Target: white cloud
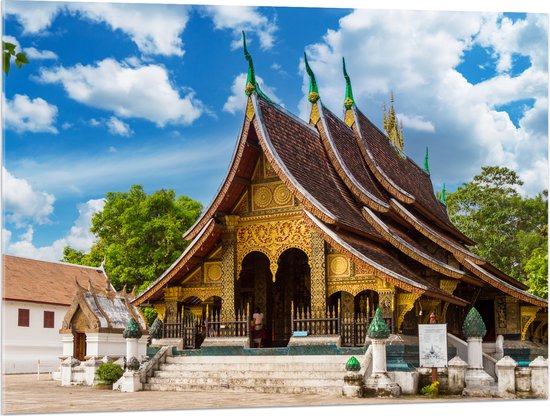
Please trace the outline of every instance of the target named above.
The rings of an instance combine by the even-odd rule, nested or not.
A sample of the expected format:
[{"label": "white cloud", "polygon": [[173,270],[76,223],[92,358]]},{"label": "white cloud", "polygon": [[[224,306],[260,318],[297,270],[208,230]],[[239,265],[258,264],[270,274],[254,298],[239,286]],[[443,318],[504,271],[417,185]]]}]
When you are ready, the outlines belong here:
[{"label": "white cloud", "polygon": [[410,115],[403,114],[397,113],[396,115],[399,121],[403,123],[404,128],[407,128],[425,132],[429,132],[431,133],[435,132],[435,128],[433,124],[429,121],[424,120],[422,116]]},{"label": "white cloud", "polygon": [[40,60],[54,60],[58,59],[58,56],[53,51],[45,50],[37,50],[37,49],[33,47],[29,47],[24,49],[24,51],[26,55],[29,59]]},{"label": "white cloud", "polygon": [[131,4],[83,3],[71,3],[67,4],[52,2],[29,2],[11,1],[5,3],[5,14],[14,15],[23,28],[23,33],[27,34],[43,32],[49,28],[57,15],[61,13],[69,13],[96,23],[105,23],[114,31],[119,30],[127,34],[137,46],[142,53],[153,55],[169,55],[184,56],[183,43],[180,37],[187,24],[189,8],[180,6]]},{"label": "white cloud", "polygon": [[73,124],[68,122],[64,122],[61,126],[61,127],[63,130],[67,130],[73,127]]},{"label": "white cloud", "polygon": [[33,2],[11,1],[6,1],[4,4],[4,13],[7,15],[14,15],[18,21],[23,27],[23,33],[26,34],[35,33],[48,29],[53,20],[63,6],[62,4],[53,2]]},{"label": "white cloud", "polygon": [[195,98],[195,92],[188,90],[182,98],[179,93],[170,82],[167,71],[163,66],[151,64],[135,67],[109,58],[92,65],[78,65],[69,68],[61,67],[41,70],[39,80],[44,83],[58,83],[62,85],[69,96],[76,101],[89,106],[114,112],[118,116],[123,118],[136,117],[146,119],[162,127],[168,123],[189,125],[203,113],[203,105],[201,101]]},{"label": "white cloud", "polygon": [[20,50],[20,45],[17,39],[13,36],[7,35],[3,35],[2,38],[3,41],[15,45],[16,49],[16,50]]},{"label": "white cloud", "polygon": [[105,202],[103,199],[95,199],[78,205],[79,216],[75,221],[66,236],[56,240],[50,245],[46,246],[36,247],[33,242],[34,229],[33,226],[28,226],[27,230],[19,236],[18,241],[11,241],[13,235],[11,231],[3,228],[3,246],[6,253],[19,256],[44,260],[55,261],[59,261],[63,256],[63,250],[68,245],[77,250],[80,250],[85,252],[89,251],[95,240],[95,236],[90,232],[91,220],[92,216],[103,209]]},{"label": "white cloud", "polygon": [[111,116],[106,123],[108,129],[111,134],[115,135],[119,135],[125,137],[129,137],[134,133],[128,124],[113,116]]},{"label": "white cloud", "polygon": [[2,192],[4,209],[6,214],[6,222],[13,223],[18,227],[22,227],[29,222],[34,222],[39,224],[43,224],[49,222],[49,216],[53,213],[55,197],[45,192],[35,190],[27,180],[15,177],[2,166]]},{"label": "white cloud", "polygon": [[277,29],[277,25],[259,12],[256,7],[242,6],[204,6],[205,13],[211,17],[214,23],[215,29],[227,29],[232,30],[235,38],[231,45],[234,50],[242,45],[242,31],[244,30],[248,36],[250,32],[254,32],[258,37],[260,42],[260,46],[262,50],[270,49],[274,46],[275,36]]},{"label": "white cloud", "polygon": [[[239,112],[244,112],[246,104],[247,97],[245,93],[245,88],[247,77],[247,73],[242,73],[236,76],[231,87],[231,94],[224,103],[223,110],[232,114]],[[264,84],[261,77],[256,76],[256,80],[260,85],[261,90],[273,101],[282,105],[281,100],[276,95],[274,89]]]},{"label": "white cloud", "polygon": [[[528,15],[527,19],[513,22],[496,14],[469,13],[356,10],[339,20],[339,28],[327,31],[321,41],[307,47],[308,59],[316,76],[322,101],[331,108],[341,108],[345,87],[340,58],[345,56],[347,69],[351,78],[356,104],[380,127],[383,107],[393,89],[396,99],[396,110],[403,115],[406,153],[420,161],[426,144],[430,147],[432,180],[435,184],[468,182],[484,165],[497,164],[515,169],[525,182],[525,189],[535,193],[548,186],[547,167],[548,140],[547,123],[547,100],[548,78],[547,66],[548,36],[546,15]],[[455,69],[464,57],[464,53],[475,44],[495,50],[499,71],[497,76],[474,85]],[[517,129],[506,112],[495,110],[498,106],[524,99],[533,99],[536,107],[526,112]],[[516,54],[527,55],[532,67],[513,77],[509,74],[511,58]],[[300,104],[300,115],[307,118],[308,107],[306,96],[309,80],[304,70],[303,83],[304,98]]]},{"label": "white cloud", "polygon": [[12,100],[6,99],[3,94],[4,120],[6,128],[13,130],[19,133],[29,132],[36,133],[41,132],[56,133],[58,132],[54,125],[57,116],[58,110],[55,105],[50,104],[40,97],[32,99],[25,95],[16,94]]},{"label": "white cloud", "polygon": [[70,10],[93,22],[105,22],[114,30],[120,30],[128,34],[142,53],[152,55],[170,55],[183,56],[184,52],[182,40],[180,36],[185,28],[188,21],[188,8],[165,5],[152,5],[93,3],[70,4]]}]

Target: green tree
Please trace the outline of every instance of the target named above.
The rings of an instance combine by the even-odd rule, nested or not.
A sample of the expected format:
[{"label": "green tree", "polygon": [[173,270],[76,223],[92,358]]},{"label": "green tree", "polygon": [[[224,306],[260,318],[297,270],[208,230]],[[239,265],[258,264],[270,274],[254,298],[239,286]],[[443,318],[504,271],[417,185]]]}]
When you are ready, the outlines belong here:
[{"label": "green tree", "polygon": [[533,198],[522,198],[517,189],[524,184],[514,171],[504,167],[483,167],[481,174],[475,176],[471,182],[464,184],[446,198],[449,216],[459,229],[478,243],[472,250],[509,275],[525,283],[529,280],[525,267],[536,249],[545,247],[547,236],[547,218],[548,206],[547,191],[542,192]]},{"label": "green tree", "polygon": [[3,51],[3,70],[7,76],[11,65],[12,58],[14,58],[14,62],[18,68],[21,68],[23,64],[28,64],[29,62],[25,53],[16,51],[16,45],[11,43],[2,41]]},{"label": "green tree", "polygon": [[162,189],[150,195],[146,195],[141,185],[133,185],[128,192],[107,192],[104,209],[93,216],[90,230],[98,239],[87,255],[69,247],[65,248],[63,261],[80,264],[98,266],[105,258],[105,268],[115,288],[119,290],[125,285],[130,289],[143,290],[158,277],[177,259],[188,244],[181,236],[196,220],[202,211],[202,205],[186,196],[176,197],[174,191]]}]

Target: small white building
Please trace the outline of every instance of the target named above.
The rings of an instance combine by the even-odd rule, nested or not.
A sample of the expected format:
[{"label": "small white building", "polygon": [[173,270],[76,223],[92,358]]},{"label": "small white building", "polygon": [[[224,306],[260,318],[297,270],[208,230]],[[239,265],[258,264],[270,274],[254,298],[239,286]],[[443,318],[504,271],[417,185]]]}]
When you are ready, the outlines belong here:
[{"label": "small white building", "polygon": [[62,340],[59,332],[62,327],[63,320],[76,294],[75,281],[86,287],[90,284],[98,290],[104,290],[110,283],[102,268],[82,266],[58,262],[50,262],[7,255],[3,255],[2,314],[2,370],[3,374],[36,372],[39,360],[43,370],[51,370],[59,365],[59,358],[63,353]]}]

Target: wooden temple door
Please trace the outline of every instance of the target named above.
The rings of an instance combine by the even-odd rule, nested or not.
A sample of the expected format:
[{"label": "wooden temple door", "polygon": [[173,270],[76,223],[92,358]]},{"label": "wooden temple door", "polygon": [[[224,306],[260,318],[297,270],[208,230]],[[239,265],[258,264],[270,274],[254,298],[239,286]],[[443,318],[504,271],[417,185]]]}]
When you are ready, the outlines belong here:
[{"label": "wooden temple door", "polygon": [[79,361],[83,361],[85,360],[86,352],[86,334],[81,332],[76,332],[78,333],[74,333],[73,356],[75,358],[79,360]]}]

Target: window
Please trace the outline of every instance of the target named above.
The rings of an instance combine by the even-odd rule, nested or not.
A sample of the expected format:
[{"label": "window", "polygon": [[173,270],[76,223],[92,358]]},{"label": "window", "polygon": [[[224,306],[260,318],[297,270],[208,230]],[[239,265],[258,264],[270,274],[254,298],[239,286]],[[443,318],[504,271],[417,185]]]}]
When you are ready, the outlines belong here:
[{"label": "window", "polygon": [[54,328],[54,321],[55,313],[52,311],[44,311],[44,325],[43,323],[44,328]]},{"label": "window", "polygon": [[18,309],[18,326],[23,327],[29,327],[30,315],[30,310],[28,309]]}]

